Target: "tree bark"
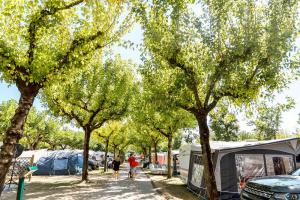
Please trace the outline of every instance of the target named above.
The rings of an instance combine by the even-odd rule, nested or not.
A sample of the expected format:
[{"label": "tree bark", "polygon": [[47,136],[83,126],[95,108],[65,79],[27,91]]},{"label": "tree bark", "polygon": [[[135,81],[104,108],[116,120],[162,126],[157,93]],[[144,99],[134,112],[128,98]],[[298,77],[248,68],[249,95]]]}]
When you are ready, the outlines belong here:
[{"label": "tree bark", "polygon": [[152,154],[151,149],[151,144],[149,147],[149,164],[152,163],[152,157],[151,152]]},{"label": "tree bark", "polygon": [[37,141],[33,143],[32,146],[32,150],[36,150],[40,141]]},{"label": "tree bark", "polygon": [[146,147],[142,147],[143,153],[145,157],[147,155],[147,151]]},{"label": "tree bark", "polygon": [[155,159],[155,164],[156,164],[158,160],[157,153],[157,143],[154,143],[154,147]]},{"label": "tree bark", "polygon": [[25,122],[32,105],[35,98],[38,93],[40,87],[36,85],[26,85],[24,82],[20,83],[22,81],[17,81],[17,86],[21,94],[18,105],[14,115],[11,120],[11,124],[4,136],[3,143],[0,154],[0,197],[4,186],[6,175],[11,164],[14,154],[16,145],[23,136],[23,131]]},{"label": "tree bark", "polygon": [[105,143],[106,141],[105,152],[105,157],[104,168],[104,172],[108,171],[107,170],[107,159],[108,151],[109,141],[107,138],[106,140]]},{"label": "tree bark", "polygon": [[56,148],[56,144],[51,144],[53,145],[50,145],[52,150],[55,150]]},{"label": "tree bark", "polygon": [[213,165],[211,157],[211,150],[209,140],[209,129],[207,123],[207,114],[205,113],[198,113],[197,116],[196,116],[199,128],[200,140],[202,152],[202,157],[204,165],[204,173],[205,184],[207,188],[208,199],[211,200],[217,200],[218,198],[218,193],[215,178]]},{"label": "tree bark", "polygon": [[84,128],[85,134],[84,142],[83,151],[84,149],[83,154],[83,166],[82,177],[82,181],[87,181],[88,179],[88,168],[89,152],[89,143],[91,134],[91,130],[87,127]]},{"label": "tree bark", "polygon": [[167,177],[169,180],[172,176],[171,162],[172,154],[172,136],[170,133],[168,136],[168,159],[167,157],[168,171]]}]

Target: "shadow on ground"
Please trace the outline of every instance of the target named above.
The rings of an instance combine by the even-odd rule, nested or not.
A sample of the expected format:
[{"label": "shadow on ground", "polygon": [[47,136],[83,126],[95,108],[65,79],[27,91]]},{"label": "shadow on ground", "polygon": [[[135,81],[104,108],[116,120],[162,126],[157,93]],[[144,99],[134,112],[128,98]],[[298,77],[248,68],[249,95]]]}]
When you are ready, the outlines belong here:
[{"label": "shadow on ground", "polygon": [[[133,181],[132,179],[128,179],[126,171],[125,173],[124,171],[120,181],[115,181],[111,173],[103,174],[100,176],[98,171],[95,171],[89,174],[90,179],[89,183],[81,182],[79,176],[34,176],[31,183],[26,186],[25,195],[24,199],[29,200],[83,200],[88,199],[92,200],[96,199],[115,200],[130,199],[134,200],[137,199],[145,200],[149,199],[154,200],[156,193],[152,188],[148,179],[144,177],[138,177]],[[12,200],[16,199],[16,191],[5,193],[2,198],[4,200]],[[150,187],[145,184],[150,184],[151,188],[142,188],[144,187]]]},{"label": "shadow on ground", "polygon": [[165,175],[154,175],[150,174],[150,171],[147,171],[147,174],[150,178],[154,187],[158,193],[159,193],[165,198],[163,199],[182,200],[199,200],[199,198],[195,195],[189,191],[188,191],[186,186],[179,177],[172,177],[171,179],[167,179]]}]

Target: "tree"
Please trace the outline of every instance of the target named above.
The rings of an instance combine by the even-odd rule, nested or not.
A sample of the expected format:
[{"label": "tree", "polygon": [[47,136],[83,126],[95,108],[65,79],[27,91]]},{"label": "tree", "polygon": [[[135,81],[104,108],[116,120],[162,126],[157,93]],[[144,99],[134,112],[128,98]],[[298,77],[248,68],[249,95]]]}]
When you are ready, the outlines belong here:
[{"label": "tree", "polygon": [[[125,150],[128,145],[129,145],[131,141],[129,139],[129,134],[130,128],[129,130],[128,123],[126,122],[121,122],[123,123],[119,123],[120,128],[116,130],[111,139],[110,145],[112,149],[114,157],[115,158],[117,153],[119,155],[121,150]],[[126,121],[125,119],[124,121]]]},{"label": "tree", "polygon": [[[159,94],[155,93],[155,88],[158,86],[153,84],[149,84],[147,77],[143,77],[143,92],[138,101],[139,102],[136,108],[135,119],[137,122],[145,124],[154,131],[160,134],[167,139],[168,145],[167,143],[168,149],[168,173],[167,177],[171,178],[172,175],[171,170],[171,165],[172,151],[173,141],[174,137],[179,130],[183,128],[192,127],[193,125],[193,120],[191,115],[183,110],[176,108],[163,105],[155,104],[157,103],[156,98],[160,99]],[[153,144],[155,145],[155,152],[157,147],[157,142]],[[157,155],[155,155],[156,159],[157,162]]]},{"label": "tree", "polygon": [[11,124],[6,131],[0,153],[0,195],[1,195],[6,175],[12,159],[14,150],[16,145],[22,137],[24,124],[29,111],[40,89],[53,82],[53,78],[62,74],[68,74],[70,69],[81,68],[82,63],[91,58],[91,53],[108,45],[117,40],[131,22],[130,18],[122,16],[123,22],[118,21],[121,17],[121,12],[125,6],[117,1],[86,1],[82,0],[64,1],[53,1],[43,0],[41,1],[5,1],[0,4],[0,65],[1,79],[16,85],[21,94],[17,108],[11,120]]},{"label": "tree", "polygon": [[236,141],[239,130],[238,120],[237,119],[234,113],[228,111],[228,105],[222,105],[218,107],[211,113],[210,118],[211,116],[210,123],[210,128],[212,131],[214,135],[213,139],[215,140],[228,141]]},{"label": "tree", "polygon": [[182,139],[183,138],[182,135],[181,131],[179,132],[175,135],[172,149],[179,149],[181,145]]},{"label": "tree", "polygon": [[107,123],[101,128],[95,131],[95,135],[99,138],[98,141],[100,140],[100,139],[104,141],[105,146],[105,150],[104,171],[105,173],[107,170],[107,158],[110,142],[112,140],[113,136],[120,134],[121,126],[121,122],[116,121],[112,121]]},{"label": "tree", "polygon": [[268,104],[265,99],[258,103],[257,108],[257,112],[251,117],[255,119],[250,120],[249,125],[253,125],[255,126],[254,130],[256,133],[258,141],[259,140],[265,140],[276,139],[276,136],[279,132],[282,117],[282,113],[291,109],[295,106],[295,103],[293,99],[289,98],[287,98],[287,102],[285,103],[277,103],[277,104],[273,106]]},{"label": "tree", "polygon": [[134,78],[132,73],[129,68],[130,67],[130,63],[124,61],[117,57],[113,59],[109,57],[106,61],[102,61],[101,54],[95,54],[94,60],[91,60],[86,69],[73,74],[68,81],[64,81],[64,85],[60,83],[54,84],[44,90],[44,98],[50,108],[55,114],[66,117],[70,120],[75,120],[77,125],[85,131],[83,150],[84,148],[84,162],[83,167],[82,180],[87,180],[88,176],[88,156],[90,137],[92,132],[102,126],[106,122],[110,120],[117,120],[122,118],[126,114],[131,97],[132,92],[134,89]]},{"label": "tree", "polygon": [[[162,138],[160,134],[159,136],[156,132],[151,132],[150,136],[151,142],[150,153],[151,156],[151,148],[153,145],[154,151],[154,162],[157,163],[158,161],[158,155],[157,157],[158,149],[158,145],[162,142]],[[149,159],[150,161],[151,163],[151,158]]]},{"label": "tree", "polygon": [[[214,174],[209,141],[210,135],[207,119],[208,114],[213,110],[221,99],[227,98],[240,104],[254,99],[263,89],[272,91],[280,87],[284,87],[288,80],[292,60],[288,53],[292,48],[297,32],[295,24],[297,20],[298,1],[289,1],[281,0],[260,2],[260,1],[229,0],[225,1],[197,1],[197,5],[189,5],[194,0],[172,1],[154,0],[156,1],[139,1],[136,11],[141,20],[144,31],[144,41],[146,48],[144,56],[145,66],[147,73],[165,93],[165,98],[170,100],[169,104],[176,105],[186,110],[194,115],[198,123],[204,169],[204,177],[207,188],[208,199],[217,199],[218,194]],[[198,13],[192,11],[193,6]]]},{"label": "tree", "polygon": [[142,152],[145,155],[149,154],[151,158],[151,148],[153,145],[155,153],[155,159],[156,157],[155,163],[157,160],[157,148],[158,144],[161,139],[160,135],[155,131],[154,131],[149,127],[146,124],[138,122],[139,121],[132,120],[129,126],[131,127],[130,132],[129,139],[130,143],[134,145],[137,149],[138,152]]}]

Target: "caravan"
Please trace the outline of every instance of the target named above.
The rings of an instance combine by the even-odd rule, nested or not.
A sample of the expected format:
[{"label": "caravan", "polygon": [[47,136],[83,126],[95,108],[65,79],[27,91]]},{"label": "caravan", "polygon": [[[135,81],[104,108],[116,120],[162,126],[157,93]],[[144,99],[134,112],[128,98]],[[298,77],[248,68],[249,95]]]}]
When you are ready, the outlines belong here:
[{"label": "caravan", "polygon": [[[296,157],[300,152],[300,139],[296,138],[287,139],[264,141],[253,141],[249,142],[245,141],[237,142],[211,141],[212,157],[217,186],[221,199],[239,199],[239,195],[241,188],[247,180],[256,177],[275,175],[286,174],[294,170],[296,166]],[[196,193],[197,195],[205,197],[206,193],[205,184],[203,174],[204,169],[201,152],[201,145],[187,144],[181,147],[179,157],[181,178],[184,180],[190,190]]]}]

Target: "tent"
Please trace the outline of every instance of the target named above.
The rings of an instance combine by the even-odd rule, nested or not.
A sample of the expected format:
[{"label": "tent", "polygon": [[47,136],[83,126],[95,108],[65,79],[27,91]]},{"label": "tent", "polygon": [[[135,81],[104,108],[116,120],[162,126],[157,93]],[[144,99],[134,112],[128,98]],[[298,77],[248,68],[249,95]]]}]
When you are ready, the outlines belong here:
[{"label": "tent", "polygon": [[[158,152],[157,155],[157,160],[160,165],[167,165],[168,153],[169,152]],[[179,154],[179,150],[173,150],[171,151],[172,153],[172,158],[174,155],[178,155]],[[155,153],[152,153],[152,163],[155,163]],[[171,160],[171,166],[173,166],[173,162]]]},{"label": "tent", "polygon": [[38,170],[33,174],[36,175],[62,175],[79,174],[82,172],[83,158],[82,153],[81,151],[71,150],[59,150],[55,151],[48,151],[44,152],[44,156],[43,154],[36,163]]},{"label": "tent", "polygon": [[[217,186],[221,199],[239,199],[240,187],[249,179],[255,177],[275,175],[286,174],[294,170],[296,165],[296,157],[300,152],[300,138],[291,138],[289,139],[263,141],[247,141],[235,142],[213,141],[211,143],[212,157]],[[200,145],[186,144],[181,147],[179,157],[181,178],[186,182],[188,189],[194,192],[199,196],[206,197],[206,192],[203,174],[204,167],[203,165]]]}]

